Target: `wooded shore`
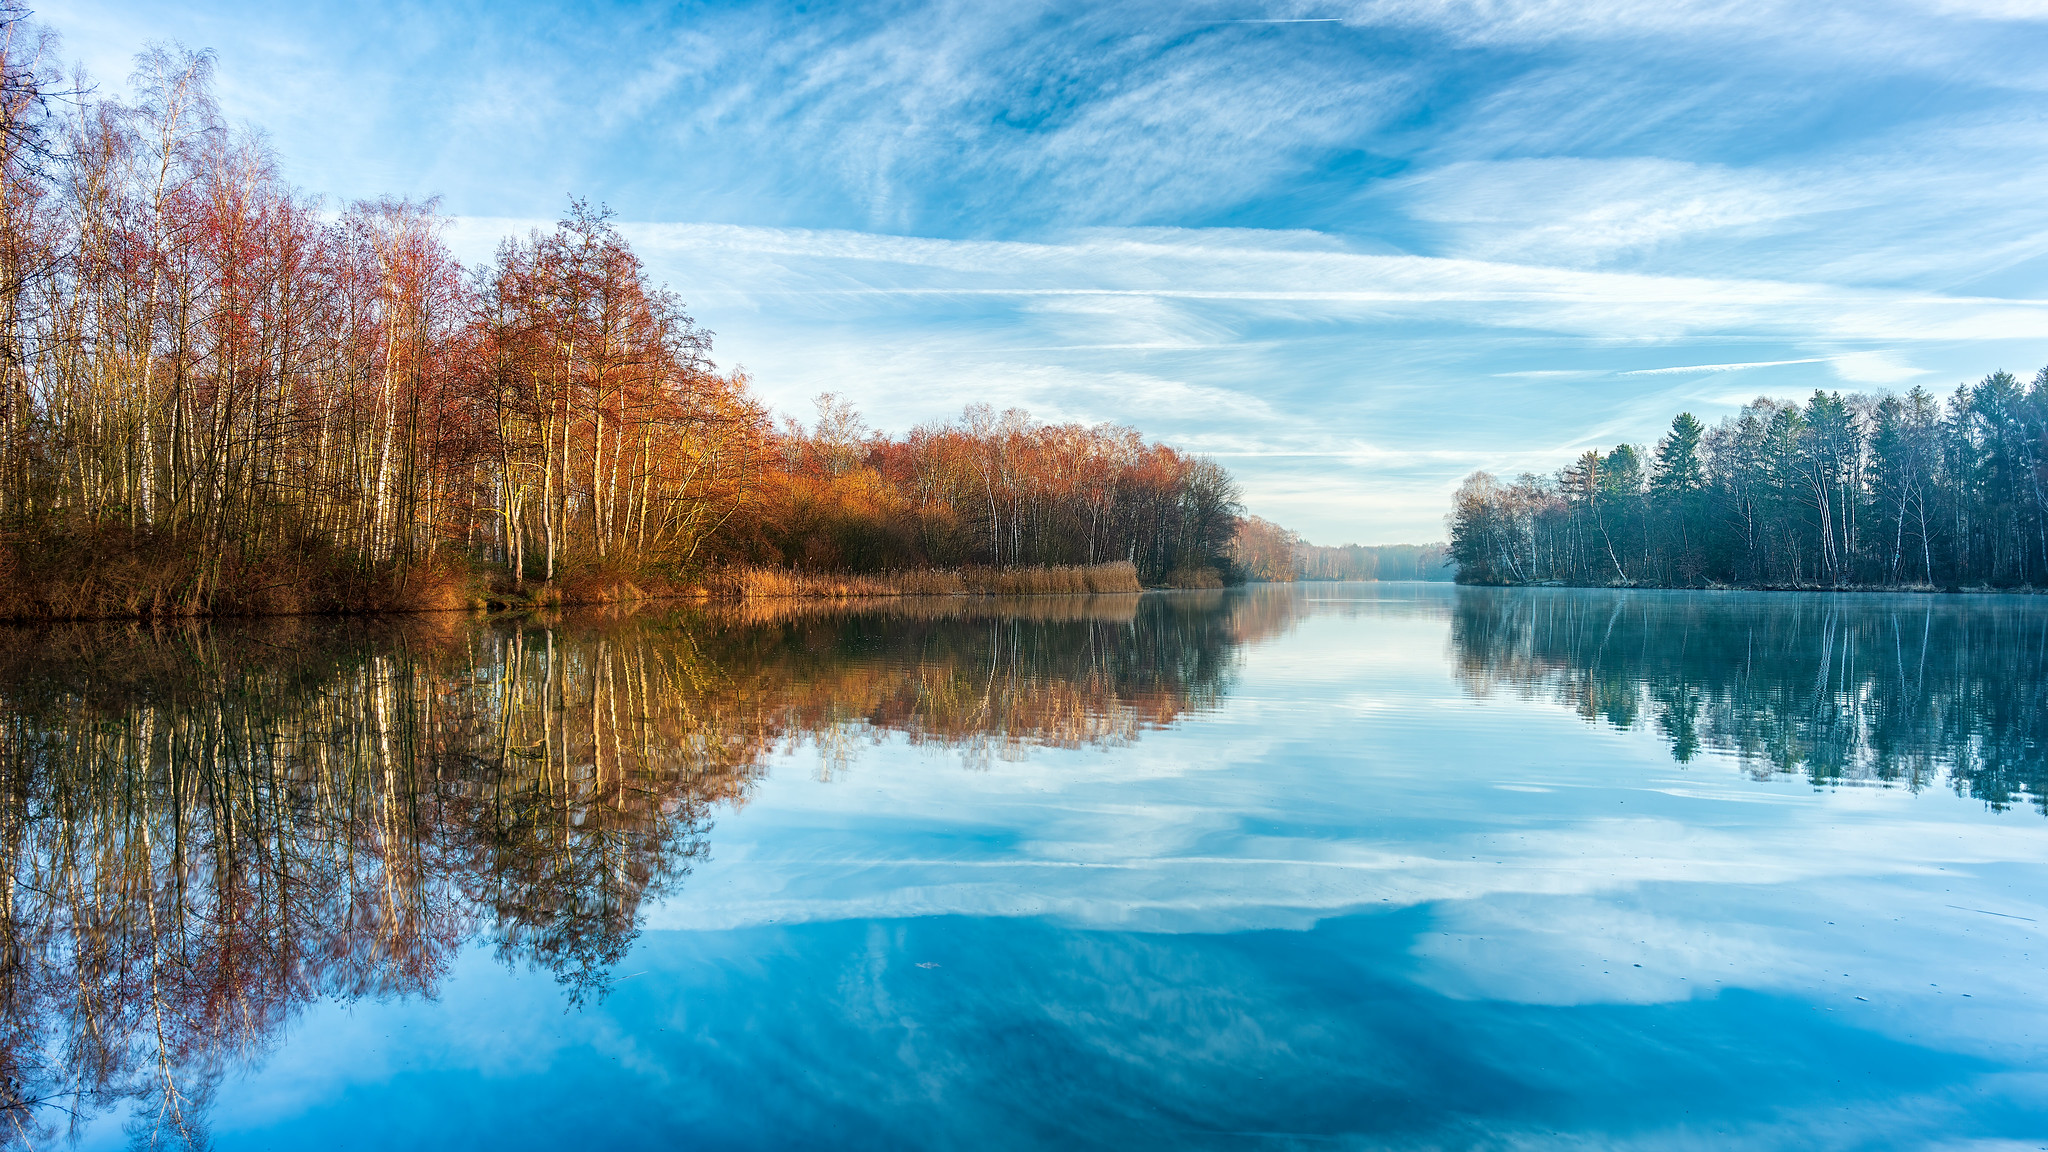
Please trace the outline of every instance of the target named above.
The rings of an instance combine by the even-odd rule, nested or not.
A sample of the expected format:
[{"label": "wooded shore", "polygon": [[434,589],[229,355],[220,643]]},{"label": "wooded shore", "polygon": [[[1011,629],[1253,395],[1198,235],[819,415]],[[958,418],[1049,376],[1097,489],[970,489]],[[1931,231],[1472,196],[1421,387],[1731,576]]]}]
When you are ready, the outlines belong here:
[{"label": "wooded shore", "polygon": [[1508,484],[1482,471],[1466,477],[1447,517],[1459,580],[1466,583],[1866,589],[2031,588],[2048,584],[2048,367],[2027,380],[2001,369],[1944,397],[1916,387],[1901,395],[1816,392],[1804,403],[1760,398],[1712,427],[1683,412],[1653,449],[1624,443],[1605,453],[1588,451],[1550,476],[1524,474]]},{"label": "wooded shore", "polygon": [[[1235,480],[1219,464],[1110,424],[1048,423],[982,403],[898,433],[872,429],[842,397],[818,395],[815,422],[771,414],[744,373],[712,362],[712,337],[646,269],[605,206],[572,198],[557,224],[504,240],[488,258],[466,265],[452,253],[436,202],[385,197],[328,206],[290,186],[263,139],[226,122],[214,97],[212,55],[159,44],[140,56],[125,97],[58,69],[55,41],[17,5],[0,17],[0,555],[0,619],[31,620],[454,610],[492,604],[595,603],[665,596],[819,596],[1209,586],[1254,577]],[[982,390],[964,379],[932,398],[938,410]]]}]

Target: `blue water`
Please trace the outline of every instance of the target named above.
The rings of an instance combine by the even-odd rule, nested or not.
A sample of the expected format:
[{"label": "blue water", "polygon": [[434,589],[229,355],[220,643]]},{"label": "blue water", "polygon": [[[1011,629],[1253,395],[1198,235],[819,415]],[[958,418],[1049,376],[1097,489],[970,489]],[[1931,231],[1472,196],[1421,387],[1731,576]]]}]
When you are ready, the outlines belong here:
[{"label": "blue water", "polygon": [[[411,873],[461,873],[406,974],[340,985],[323,974],[392,932],[279,924],[264,937],[317,936],[328,960],[298,956],[260,1021],[159,1061],[135,980],[133,1092],[101,1093],[72,1134],[86,1148],[198,1136],[221,1148],[829,1147],[2048,1148],[2048,824],[2041,801],[2048,692],[2048,601],[1989,598],[1490,590],[1369,584],[1255,588],[1243,593],[900,619],[887,608],[776,619],[524,627],[564,683],[635,646],[694,646],[707,673],[692,716],[719,709],[756,736],[729,789],[706,789],[687,852],[620,888],[628,857],[607,857],[547,889],[610,929],[479,889],[528,864],[515,853],[484,867],[454,834],[421,834]],[[482,626],[433,641],[441,701],[525,674]],[[402,846],[384,831],[373,883],[307,917],[376,921]],[[666,704],[628,691],[592,740],[591,779],[630,755],[602,734]],[[533,842],[564,842],[632,801],[597,784],[591,809],[533,829]],[[375,770],[407,757],[396,718],[352,748]],[[421,651],[417,639],[322,636],[343,650]],[[393,793],[371,780],[353,820],[388,821]],[[473,778],[490,781],[490,741],[463,737]],[[474,828],[470,811],[450,806],[432,827]],[[56,1068],[64,1026],[42,1042]]]}]

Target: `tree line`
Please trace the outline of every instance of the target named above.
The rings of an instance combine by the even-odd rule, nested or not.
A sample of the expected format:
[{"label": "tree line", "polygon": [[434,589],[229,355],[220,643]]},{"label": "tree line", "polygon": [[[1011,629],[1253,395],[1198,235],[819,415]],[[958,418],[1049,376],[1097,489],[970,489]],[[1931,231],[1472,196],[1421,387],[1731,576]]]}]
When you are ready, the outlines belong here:
[{"label": "tree line", "polygon": [[1445,544],[1410,544],[1321,546],[1309,544],[1299,535],[1257,516],[1241,516],[1229,551],[1234,571],[1245,579],[1276,582],[1314,581],[1450,581],[1454,576]]},{"label": "tree line", "polygon": [[1589,451],[1551,475],[1524,474],[1510,484],[1476,471],[1459,488],[1447,521],[1460,582],[1484,584],[1546,583],[1699,587],[1717,585],[1816,587],[1895,586],[2040,586],[2048,577],[2048,368],[2026,381],[1999,370],[1942,398],[1918,387],[1902,395],[1853,395],[1816,391],[1805,404],[1761,398],[1710,428],[1683,412],[1653,449],[1623,444],[1606,453]]},{"label": "tree line", "polygon": [[1416,544],[1319,546],[1303,545],[1299,551],[1301,579],[1324,581],[1450,581],[1454,575],[1446,546],[1440,543]]},{"label": "tree line", "polygon": [[1006,566],[1131,561],[1149,582],[1208,583],[1226,570],[1239,499],[1227,471],[1118,427],[1052,425],[982,406],[898,438],[871,434],[841,402],[827,397],[816,426],[775,425],[741,373],[716,368],[709,333],[648,273],[604,208],[576,199],[555,227],[504,240],[490,260],[467,267],[450,252],[436,202],[388,198],[330,208],[286,184],[262,141],[225,123],[213,95],[213,56],[160,45],[139,56],[130,97],[108,97],[56,66],[56,40],[11,2],[0,9],[0,580],[16,589],[7,616],[351,607],[396,597],[416,606],[454,606],[486,564],[515,586],[669,578],[745,563],[872,569],[955,564]]},{"label": "tree line", "polygon": [[747,562],[867,571],[936,566],[1038,567],[1130,562],[1148,583],[1219,587],[1231,570],[1231,544],[1239,525],[1240,493],[1230,473],[1212,461],[1147,441],[1134,429],[1115,425],[1045,424],[1016,408],[998,413],[987,405],[970,405],[958,419],[919,426],[899,438],[873,431],[847,401],[828,393],[816,398],[817,419],[808,427],[787,419],[773,437],[773,460],[760,481],[759,513],[726,533],[731,553]]}]

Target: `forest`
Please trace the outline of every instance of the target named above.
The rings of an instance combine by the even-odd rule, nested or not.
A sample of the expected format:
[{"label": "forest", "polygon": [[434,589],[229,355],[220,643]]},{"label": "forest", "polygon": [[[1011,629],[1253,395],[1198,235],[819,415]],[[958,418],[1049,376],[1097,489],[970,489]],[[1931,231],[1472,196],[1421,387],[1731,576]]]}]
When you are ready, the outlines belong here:
[{"label": "forest", "polygon": [[1943,398],[1918,387],[1902,395],[1847,395],[1818,391],[1804,404],[1761,398],[1711,428],[1683,412],[1653,449],[1623,444],[1606,453],[1589,451],[1551,476],[1524,474],[1510,484],[1478,471],[1461,484],[1447,520],[1459,581],[1466,583],[1656,586],[2038,588],[2048,581],[2048,367],[2027,382],[2000,370]]},{"label": "forest", "polygon": [[160,45],[139,56],[130,97],[118,100],[58,66],[55,37],[6,5],[0,100],[0,619],[461,607],[494,597],[615,599],[705,586],[708,574],[754,567],[855,572],[1128,564],[1146,585],[1213,586],[1232,576],[1239,492],[1224,468],[1112,425],[1048,424],[981,405],[897,437],[873,432],[843,400],[820,396],[815,424],[773,419],[742,374],[711,361],[712,336],[647,271],[603,207],[575,199],[555,227],[503,240],[490,260],[466,266],[451,253],[436,202],[389,198],[329,206],[288,186],[261,138],[226,123],[213,95],[213,56]]}]

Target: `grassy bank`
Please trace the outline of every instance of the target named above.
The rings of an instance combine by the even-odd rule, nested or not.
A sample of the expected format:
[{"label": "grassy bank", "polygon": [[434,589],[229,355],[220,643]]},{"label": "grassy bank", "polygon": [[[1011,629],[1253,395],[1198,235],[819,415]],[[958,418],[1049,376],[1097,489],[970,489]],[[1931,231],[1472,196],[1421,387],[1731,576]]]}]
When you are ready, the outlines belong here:
[{"label": "grassy bank", "polygon": [[204,540],[148,531],[107,530],[0,540],[0,621],[73,620],[447,611],[482,606],[483,581],[465,560],[443,554],[407,564],[361,562],[334,549],[307,543],[286,544],[254,556]]},{"label": "grassy bank", "polygon": [[375,562],[305,542],[281,546],[257,556],[170,535],[116,531],[0,541],[0,620],[17,622],[184,618],[218,616],[353,615],[487,610],[527,610],[672,599],[771,600],[837,600],[880,597],[1004,595],[1063,596],[1141,592],[1137,571],[1128,563],[1056,568],[921,570],[874,574],[814,572],[769,568],[731,569],[688,580],[587,559],[569,561],[554,581],[514,581],[509,572],[446,552],[407,563]]},{"label": "grassy bank", "polygon": [[256,554],[177,535],[117,529],[98,532],[37,535],[33,540],[0,538],[0,621],[69,621],[247,616],[360,615],[537,608],[616,603],[707,594],[696,585],[587,558],[569,559],[556,580],[515,582],[510,572],[447,549],[408,561],[374,560],[312,542],[289,542]]}]

